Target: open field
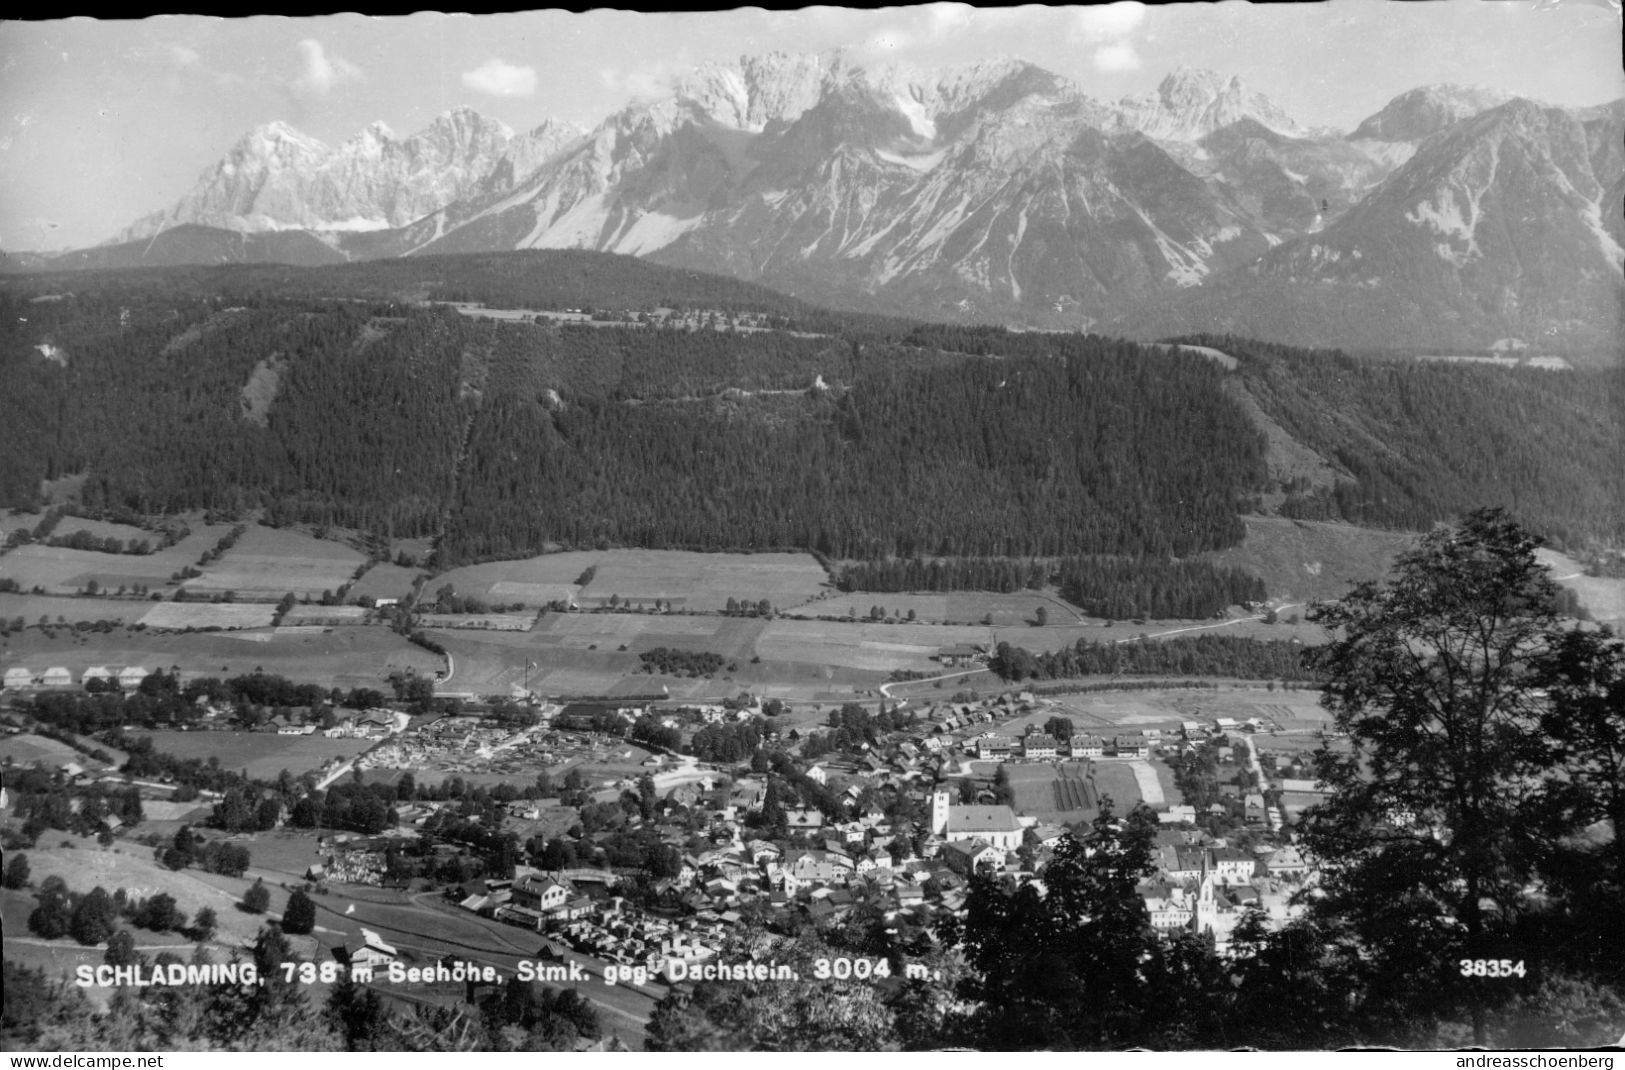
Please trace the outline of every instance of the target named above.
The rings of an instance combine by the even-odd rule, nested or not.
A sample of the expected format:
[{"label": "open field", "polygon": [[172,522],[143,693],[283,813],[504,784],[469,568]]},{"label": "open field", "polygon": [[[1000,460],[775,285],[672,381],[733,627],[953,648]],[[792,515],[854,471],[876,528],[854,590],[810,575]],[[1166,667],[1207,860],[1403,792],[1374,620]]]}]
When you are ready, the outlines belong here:
[{"label": "open field", "polygon": [[113,620],[135,622],[151,610],[155,603],[139,599],[111,599],[80,596],[38,595],[0,593],[0,618],[14,619],[20,617],[30,626],[38,624],[43,616],[54,623],[61,620],[71,624],[81,621]]},{"label": "open field", "polygon": [[529,631],[537,617],[531,613],[454,614],[428,613],[417,617],[421,627],[433,629],[463,629],[505,631]]},{"label": "open field", "polygon": [[59,741],[30,733],[0,737],[0,761],[9,761],[20,766],[30,766],[38,763],[46,767],[54,767],[71,761],[83,766],[94,767],[98,764],[73,748]]},{"label": "open field", "polygon": [[293,530],[251,526],[225,555],[203,570],[203,575],[182,585],[189,591],[204,593],[232,591],[240,598],[278,599],[286,592],[313,597],[344,585],[366,559],[360,552],[339,543],[317,539]]},{"label": "open field", "polygon": [[[1319,692],[1309,690],[1269,689],[1243,686],[1225,686],[1213,689],[1125,691],[1051,696],[1044,701],[1052,707],[1015,719],[1000,729],[1005,734],[1018,735],[1028,724],[1039,725],[1056,714],[1071,718],[1080,734],[1107,735],[1119,728],[1139,729],[1156,728],[1177,733],[1180,723],[1187,720],[1209,721],[1222,716],[1240,721],[1256,716],[1288,733],[1315,733],[1329,718],[1318,704]],[[1267,747],[1272,738],[1267,730],[1256,737]]]},{"label": "open field", "polygon": [[812,601],[788,611],[788,615],[797,617],[852,616],[867,619],[872,607],[879,606],[888,618],[905,619],[911,609],[919,622],[970,625],[979,625],[989,614],[995,627],[1017,627],[1035,620],[1037,609],[1043,606],[1050,620],[1060,623],[1084,621],[1082,614],[1052,592],[1043,591],[1004,592],[893,593],[859,592],[838,594]]},{"label": "open field", "polygon": [[1109,797],[1117,814],[1125,814],[1142,800],[1154,808],[1165,809],[1166,801],[1151,796],[1153,792],[1159,796],[1162,792],[1148,761],[1111,761],[1094,762],[1094,780],[1096,789],[1102,799]]},{"label": "open field", "polygon": [[[738,662],[747,662],[764,621],[746,619],[635,614],[548,614],[529,632],[436,631],[434,635],[454,656],[455,671],[445,688],[482,694],[504,693],[527,682],[527,662],[536,663],[528,672],[529,687],[545,694],[639,693],[659,690],[663,683],[677,696],[693,696],[730,674],[725,670],[714,681],[660,677],[642,673],[638,654],[660,647],[713,651]],[[738,693],[736,683],[718,693]]]},{"label": "open field", "polygon": [[[54,829],[42,843],[56,844],[65,839],[78,845],[73,848],[52,847],[28,849],[32,883],[37,887],[47,876],[60,875],[74,891],[87,892],[99,885],[111,893],[123,887],[133,896],[146,897],[165,891],[174,897],[178,908],[191,920],[203,906],[213,907],[218,917],[217,943],[230,946],[253,936],[266,919],[264,915],[250,915],[237,910],[234,904],[253,880],[206,874],[198,870],[171,871],[154,862],[152,848],[122,838],[109,848],[99,847],[94,839],[68,836]],[[156,933],[135,929],[138,945],[181,945],[187,942],[179,933]],[[271,912],[280,914],[287,896],[268,881],[272,895]],[[92,952],[98,965],[102,959],[100,950],[84,949]],[[258,863],[256,844],[246,844]],[[26,924],[16,932],[27,934]],[[9,941],[6,956],[11,957]]]},{"label": "open field", "polygon": [[260,628],[271,625],[276,607],[268,603],[249,604],[160,602],[153,605],[139,622],[149,628],[174,630],[211,628],[232,629]]},{"label": "open field", "polygon": [[[169,585],[171,576],[194,562],[230,530],[230,524],[205,525],[199,517],[184,517],[192,533],[172,547],[147,555],[110,554],[37,545],[19,547],[0,556],[0,577],[16,578],[25,591],[40,586],[46,593],[75,594],[92,579],[109,591],[141,585],[156,589]],[[142,536],[157,541],[157,535],[145,532]],[[59,527],[58,533],[67,533],[67,527]]]},{"label": "open field", "polygon": [[1179,799],[1178,794],[1165,789],[1155,762],[1143,760],[1107,760],[1051,763],[1009,763],[1004,768],[1013,792],[1015,809],[1019,814],[1038,818],[1042,821],[1069,824],[1093,819],[1099,812],[1101,800],[1110,796],[1116,813],[1122,815],[1141,801],[1160,811]]},{"label": "open field", "polygon": [[170,575],[180,567],[166,568],[155,559],[161,555],[127,555],[32,544],[13,549],[0,558],[0,576],[16,580],[25,592],[39,587],[47,594],[75,594],[93,580],[109,590],[142,584],[155,588],[168,584]]},{"label": "open field", "polygon": [[424,573],[419,569],[402,567],[388,562],[379,562],[371,567],[360,579],[354,582],[349,592],[349,598],[402,598],[409,594],[416,578]]},{"label": "open field", "polygon": [[156,749],[182,759],[201,759],[218,758],[222,769],[245,771],[251,779],[273,779],[283,768],[296,775],[319,767],[332,757],[350,757],[369,748],[373,742],[362,739],[327,738],[321,735],[282,736],[272,732],[196,732],[162,731],[141,734],[150,736]]},{"label": "open field", "polygon": [[[61,538],[84,532],[98,539],[117,538],[122,542],[148,540],[155,545],[161,536],[151,531],[130,525],[66,515],[61,518],[51,532],[49,538]],[[8,515],[0,516],[0,535],[19,527],[32,531],[44,518],[44,513],[25,513],[11,510]]]},{"label": "open field", "polygon": [[341,628],[332,630],[283,635],[264,630],[184,634],[116,630],[109,633],[59,634],[49,639],[35,628],[0,640],[0,664],[24,666],[41,671],[50,666],[68,667],[77,682],[84,669],[98,665],[178,666],[184,677],[204,676],[227,677],[259,670],[324,687],[382,687],[391,671],[405,668],[430,673],[444,668],[444,660],[385,628]]},{"label": "open field", "polygon": [[1089,762],[1068,762],[1060,763],[1008,764],[1005,770],[1013,795],[1013,808],[1018,814],[1038,818],[1042,821],[1068,824],[1092,819],[1098,811],[1098,795],[1093,782]]},{"label": "open field", "polygon": [[[635,604],[652,604],[657,598],[676,607],[708,611],[723,610],[729,598],[755,603],[765,598],[777,608],[799,605],[825,589],[828,581],[825,572],[810,555],[786,553],[739,554],[619,549],[600,551],[574,551],[503,562],[494,562],[454,569],[425,583],[430,591],[450,583],[459,595],[505,604],[519,603],[536,608],[550,601],[574,598],[584,607],[606,605],[611,597]],[[590,567],[595,573],[584,588],[576,583]]]},{"label": "open field", "polygon": [[370,611],[360,606],[324,606],[314,604],[295,606],[286,613],[281,624],[285,627],[349,625],[360,625],[365,623]]},{"label": "open field", "polygon": [[1625,624],[1625,579],[1587,576],[1583,573],[1579,562],[1554,551],[1542,549],[1535,552],[1537,558],[1550,569],[1559,583],[1575,592],[1581,604],[1597,622],[1611,624],[1618,628]]},{"label": "open field", "polygon": [[1205,556],[1217,563],[1242,568],[1263,578],[1270,600],[1292,602],[1342,597],[1355,582],[1384,579],[1395,555],[1415,544],[1415,535],[1366,529],[1338,523],[1249,516],[1243,518],[1247,533],[1241,545]]},{"label": "open field", "polygon": [[[935,675],[953,671],[933,659],[944,646],[967,642],[988,646],[1004,640],[1036,651],[1061,649],[1084,637],[1096,641],[1132,641],[1140,634],[1183,634],[1216,626],[1228,634],[1252,634],[1262,638],[1320,637],[1320,630],[1310,625],[1266,625],[1251,619],[1226,623],[1148,622],[1142,626],[1079,624],[1001,627],[818,621],[790,616],[768,619],[638,613],[545,614],[530,632],[472,634],[466,630],[437,629],[433,634],[453,655],[456,670],[445,691],[501,694],[526,682],[528,661],[536,664],[528,673],[530,688],[546,694],[639,693],[668,686],[674,699],[735,694],[743,688],[783,698],[814,698],[817,692],[873,691],[897,668]],[[637,655],[660,646],[721,654],[733,666],[709,681],[644,675]],[[935,697],[928,684],[894,688],[895,693]],[[978,680],[997,691],[1011,688],[983,673]]]}]

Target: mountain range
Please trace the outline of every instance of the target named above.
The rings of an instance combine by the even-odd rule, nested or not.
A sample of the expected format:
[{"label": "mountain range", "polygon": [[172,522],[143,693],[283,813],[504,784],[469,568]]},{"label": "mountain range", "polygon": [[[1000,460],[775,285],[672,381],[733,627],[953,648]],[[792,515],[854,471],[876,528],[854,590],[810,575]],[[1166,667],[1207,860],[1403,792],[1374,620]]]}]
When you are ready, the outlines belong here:
[{"label": "mountain range", "polygon": [[1442,85],[1409,90],[1346,133],[1301,127],[1284,108],[1231,77],[1179,69],[1147,96],[1102,103],[1058,75],[1013,58],[948,69],[856,65],[840,55],[767,55],[699,66],[660,99],[632,104],[588,131],[553,121],[523,135],[461,107],[404,139],[376,123],[335,149],[277,122],[250,132],[174,206],[137,221],[110,244],[33,264],[57,267],[256,260],[320,263],[394,256],[539,248],[589,248],[750,279],[820,303],[941,320],[991,321],[1149,336],[1189,330],[1235,330],[1302,344],[1481,347],[1512,337],[1538,347],[1617,349],[1624,308],[1625,101],[1590,109],[1558,109],[1491,90]]}]

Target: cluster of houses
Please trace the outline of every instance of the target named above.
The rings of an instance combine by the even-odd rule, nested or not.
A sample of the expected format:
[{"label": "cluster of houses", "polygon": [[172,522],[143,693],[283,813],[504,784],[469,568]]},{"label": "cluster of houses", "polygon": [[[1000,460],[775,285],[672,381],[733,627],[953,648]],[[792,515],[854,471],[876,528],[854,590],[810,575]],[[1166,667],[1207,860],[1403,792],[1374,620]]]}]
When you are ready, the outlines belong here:
[{"label": "cluster of houses", "polygon": [[3,687],[7,689],[25,689],[37,687],[62,688],[99,683],[106,686],[116,686],[125,691],[136,690],[151,672],[145,666],[125,666],[116,671],[105,666],[93,666],[84,670],[76,681],[69,669],[59,666],[48,667],[42,674],[21,666],[8,667],[3,673]]},{"label": "cluster of houses", "polygon": [[[547,872],[521,869],[514,880],[477,882],[465,887],[461,906],[540,933],[580,953],[661,971],[674,959],[708,955],[705,936],[682,928],[698,919],[737,919],[746,908],[799,912],[814,922],[838,922],[861,902],[879,903],[902,924],[926,928],[937,914],[963,911],[969,875],[984,868],[1042,885],[1042,869],[1067,829],[1023,816],[996,802],[961,803],[924,776],[899,776],[893,769],[877,779],[915,795],[928,807],[926,829],[894,828],[879,807],[851,805],[847,817],[834,819],[817,811],[788,811],[786,837],[750,838],[744,818],[764,805],[766,782],[748,776],[716,792],[710,784],[685,785],[667,792],[654,820],[666,842],[685,848],[678,873],[653,883],[657,912],[645,911],[611,895],[615,875],[597,870]],[[1256,906],[1278,923],[1291,916],[1290,898],[1310,870],[1301,854],[1288,844],[1247,851],[1181,823],[1158,830],[1158,874],[1140,888],[1154,925],[1162,929],[1193,928],[1210,932],[1222,947],[1245,910]],[[840,786],[845,775],[822,763],[804,770],[809,778],[822,769],[825,782]],[[690,836],[698,814],[709,848],[694,851]]]},{"label": "cluster of houses", "polygon": [[[585,740],[580,736],[551,729],[545,719],[539,723],[518,728],[493,721],[451,715],[421,723],[361,757],[359,767],[431,770],[443,772],[510,774],[516,779],[532,780],[537,770],[599,755],[605,745]],[[622,746],[615,755],[603,754],[618,760],[631,760],[638,752]]]}]

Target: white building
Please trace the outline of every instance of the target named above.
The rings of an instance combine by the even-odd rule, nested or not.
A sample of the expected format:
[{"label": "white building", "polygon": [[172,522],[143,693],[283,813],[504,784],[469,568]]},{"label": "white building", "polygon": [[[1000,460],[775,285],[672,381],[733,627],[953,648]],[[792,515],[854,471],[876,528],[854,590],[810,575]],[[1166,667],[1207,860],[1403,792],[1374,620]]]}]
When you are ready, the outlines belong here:
[{"label": "white building", "polygon": [[932,828],[934,833],[944,837],[949,843],[980,839],[995,848],[1006,851],[1015,851],[1022,843],[1022,827],[1010,807],[1002,805],[951,805],[948,792],[938,792],[933,795]]}]

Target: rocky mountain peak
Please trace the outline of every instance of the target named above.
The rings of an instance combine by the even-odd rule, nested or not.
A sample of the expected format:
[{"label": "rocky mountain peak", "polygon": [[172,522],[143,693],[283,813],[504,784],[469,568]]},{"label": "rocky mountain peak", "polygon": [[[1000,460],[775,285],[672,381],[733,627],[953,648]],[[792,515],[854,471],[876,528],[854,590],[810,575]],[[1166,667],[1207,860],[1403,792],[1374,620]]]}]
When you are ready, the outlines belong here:
[{"label": "rocky mountain peak", "polygon": [[777,51],[755,56],[745,56],[732,63],[707,61],[675,83],[674,97],[722,125],[757,132],[773,121],[792,121],[818,102],[823,82],[835,61],[834,57],[811,54],[790,54]]},{"label": "rocky mountain peak", "polygon": [[1375,114],[1367,118],[1350,134],[1349,138],[1393,142],[1420,141],[1461,121],[1505,103],[1514,97],[1505,91],[1452,84],[1438,84],[1414,89],[1398,95]]},{"label": "rocky mountain peak", "polygon": [[1193,141],[1240,120],[1251,119],[1278,133],[1296,135],[1303,133],[1298,123],[1280,107],[1263,95],[1249,90],[1238,76],[1227,77],[1211,70],[1179,67],[1163,79],[1155,94],[1124,98],[1118,105],[1120,127],[1139,131],[1153,138],[1180,141]]}]

